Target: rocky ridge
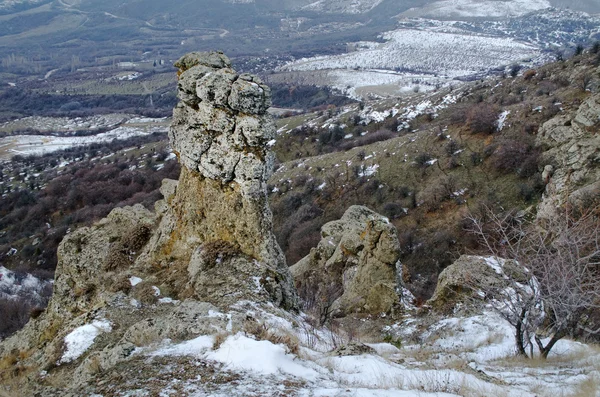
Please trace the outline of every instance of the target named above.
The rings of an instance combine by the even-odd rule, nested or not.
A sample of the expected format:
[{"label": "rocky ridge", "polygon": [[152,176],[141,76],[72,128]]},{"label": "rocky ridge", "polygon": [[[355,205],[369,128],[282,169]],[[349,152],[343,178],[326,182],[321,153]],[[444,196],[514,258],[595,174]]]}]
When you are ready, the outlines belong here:
[{"label": "rocky ridge", "polygon": [[554,215],[555,209],[565,202],[569,202],[577,207],[585,207],[589,201],[600,196],[600,170],[598,166],[600,159],[600,136],[597,131],[600,124],[600,94],[596,93],[584,101],[575,112],[559,115],[551,119],[542,125],[536,137],[536,143],[544,149],[543,160],[546,164],[543,175],[547,182],[545,196],[538,209],[538,217],[546,218]]},{"label": "rocky ridge", "polygon": [[[98,372],[107,371],[131,357],[136,349],[165,339],[180,340],[199,335],[239,331],[252,317],[242,302],[251,302],[283,317],[291,317],[276,306],[294,311],[298,306],[296,294],[284,257],[272,233],[271,215],[266,198],[266,182],[273,165],[268,143],[275,133],[272,121],[266,111],[270,104],[269,89],[253,76],[236,74],[223,53],[189,53],[178,62],[180,103],[174,111],[174,118],[169,137],[183,167],[179,181],[165,180],[161,189],[164,199],[156,203],[154,213],[140,205],[115,209],[107,217],[93,226],[79,229],[66,236],[58,250],[59,261],[52,299],[44,313],[0,346],[0,374],[5,383],[13,388],[46,395],[77,395]],[[74,353],[67,341],[79,332],[96,333],[93,351]]]}]

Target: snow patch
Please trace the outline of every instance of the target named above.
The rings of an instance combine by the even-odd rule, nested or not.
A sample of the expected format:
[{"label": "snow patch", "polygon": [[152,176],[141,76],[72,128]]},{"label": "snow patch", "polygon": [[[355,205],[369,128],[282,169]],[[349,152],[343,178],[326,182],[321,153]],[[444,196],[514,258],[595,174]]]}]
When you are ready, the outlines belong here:
[{"label": "snow patch", "polygon": [[216,351],[207,353],[206,358],[223,363],[227,369],[246,371],[266,375],[279,374],[281,373],[296,376],[308,380],[315,380],[319,376],[318,372],[299,363],[295,356],[287,353],[283,345],[275,345],[268,341],[258,341],[247,337],[240,333],[227,338]]},{"label": "snow patch", "polygon": [[510,113],[510,111],[508,110],[503,112],[499,115],[499,117],[497,121],[497,131],[502,131],[502,128],[503,130],[507,118]]},{"label": "snow patch", "polygon": [[76,328],[64,338],[65,347],[65,351],[58,363],[59,364],[72,362],[77,359],[89,349],[93,344],[96,337],[103,333],[112,331],[111,323],[105,320],[97,320],[89,324]]},{"label": "snow patch", "polygon": [[210,335],[203,335],[194,339],[175,344],[171,344],[171,341],[167,339],[163,341],[163,346],[150,354],[152,356],[198,356],[204,353],[208,350],[211,349],[214,343],[214,336]]},{"label": "snow patch", "polygon": [[358,173],[358,176],[361,177],[368,177],[374,175],[377,171],[379,167],[379,165],[377,164],[373,164],[373,165],[362,168]]}]

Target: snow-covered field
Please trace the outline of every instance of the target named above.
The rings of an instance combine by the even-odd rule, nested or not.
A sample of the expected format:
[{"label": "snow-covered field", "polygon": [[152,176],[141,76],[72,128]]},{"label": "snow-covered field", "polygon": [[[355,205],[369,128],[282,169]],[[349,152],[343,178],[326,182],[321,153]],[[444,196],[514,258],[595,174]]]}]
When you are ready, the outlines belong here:
[{"label": "snow-covered field", "polygon": [[302,7],[302,10],[322,12],[357,14],[364,13],[369,11],[381,3],[384,0],[317,0],[317,1]]},{"label": "snow-covered field", "polygon": [[[65,149],[76,146],[88,145],[95,143],[108,142],[117,139],[125,139],[137,136],[149,135],[156,132],[167,132],[169,121],[165,118],[154,119],[137,117],[130,118],[126,121],[123,120],[123,115],[121,115],[120,126],[106,132],[88,136],[64,136],[42,135],[15,135],[6,137],[0,139],[0,160],[7,160],[16,155],[39,155]],[[68,119],[60,119],[54,120],[50,118],[43,118],[44,125],[51,126],[56,131],[58,125],[67,126],[70,128],[80,129],[82,128],[73,126],[87,125],[88,121],[80,122]],[[66,124],[59,124],[62,122]]]},{"label": "snow-covered field", "polygon": [[53,117],[31,116],[7,122],[0,124],[0,131],[5,131],[9,132],[29,129],[33,129],[39,131],[51,131],[74,132],[80,130],[93,130],[114,127],[133,117],[132,115],[112,113],[112,114],[99,115],[86,117],[78,117],[74,118],[64,117]]},{"label": "snow-covered field", "polygon": [[384,33],[381,38],[386,42],[358,46],[356,51],[334,56],[321,56],[300,59],[284,65],[279,71],[290,72],[325,71],[333,87],[353,95],[359,87],[383,85],[392,85],[398,88],[394,94],[405,92],[426,90],[450,83],[453,79],[481,75],[493,69],[520,62],[524,60],[541,61],[544,56],[537,47],[506,37],[495,37],[461,30],[450,23],[437,22],[431,26],[404,28]]},{"label": "snow-covered field", "polygon": [[0,1],[0,10],[7,9],[8,9],[17,5],[24,4],[36,4],[41,2],[44,0],[4,0]]},{"label": "snow-covered field", "polygon": [[428,17],[452,18],[465,17],[490,17],[494,18],[518,16],[534,11],[548,8],[552,6],[548,0],[447,0],[442,0],[421,7],[413,8],[401,14],[402,16],[417,17],[425,16]]},{"label": "snow-covered field", "polygon": [[368,49],[335,56],[323,56],[298,60],[283,66],[282,70],[298,71],[332,69],[403,69],[430,74],[443,74],[449,77],[457,77],[466,76],[522,60],[539,56],[539,50],[533,46],[510,39],[463,33],[462,34],[411,29],[401,29],[383,34],[383,38],[386,42]]}]

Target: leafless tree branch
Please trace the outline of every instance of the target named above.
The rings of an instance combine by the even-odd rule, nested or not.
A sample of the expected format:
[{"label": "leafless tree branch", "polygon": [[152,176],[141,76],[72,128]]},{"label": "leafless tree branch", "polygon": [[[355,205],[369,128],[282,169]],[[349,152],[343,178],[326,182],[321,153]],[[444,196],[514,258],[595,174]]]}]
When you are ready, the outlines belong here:
[{"label": "leafless tree branch", "polygon": [[515,329],[517,348],[520,354],[527,355],[525,348],[531,345],[533,336],[542,357],[546,358],[555,343],[563,337],[574,334],[579,330],[595,333],[585,322],[589,320],[591,312],[600,308],[600,205],[581,211],[566,207],[561,210],[560,216],[542,221],[529,221],[510,212],[499,215],[484,206],[484,216],[478,217],[471,214],[467,217],[470,225],[470,231],[479,237],[481,243],[499,265],[508,263],[503,258],[512,260],[518,270],[502,269],[502,282],[495,286],[486,286],[484,292],[494,307]]}]

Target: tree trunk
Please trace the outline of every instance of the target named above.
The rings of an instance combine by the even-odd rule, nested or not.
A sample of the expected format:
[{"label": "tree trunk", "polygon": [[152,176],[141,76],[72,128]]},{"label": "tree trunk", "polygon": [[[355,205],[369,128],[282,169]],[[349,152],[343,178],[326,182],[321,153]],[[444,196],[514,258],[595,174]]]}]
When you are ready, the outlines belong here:
[{"label": "tree trunk", "polygon": [[515,327],[515,334],[517,349],[518,354],[525,357],[528,357],[527,352],[526,354],[525,346],[523,342],[524,335],[523,324],[523,318],[525,317],[526,311],[523,309]]},{"label": "tree trunk", "polygon": [[540,352],[541,357],[545,360],[546,359],[547,359],[549,353],[557,341],[561,339],[565,335],[559,334],[558,333],[553,335],[549,342],[544,346],[540,338],[536,335],[535,338],[537,344]]}]

